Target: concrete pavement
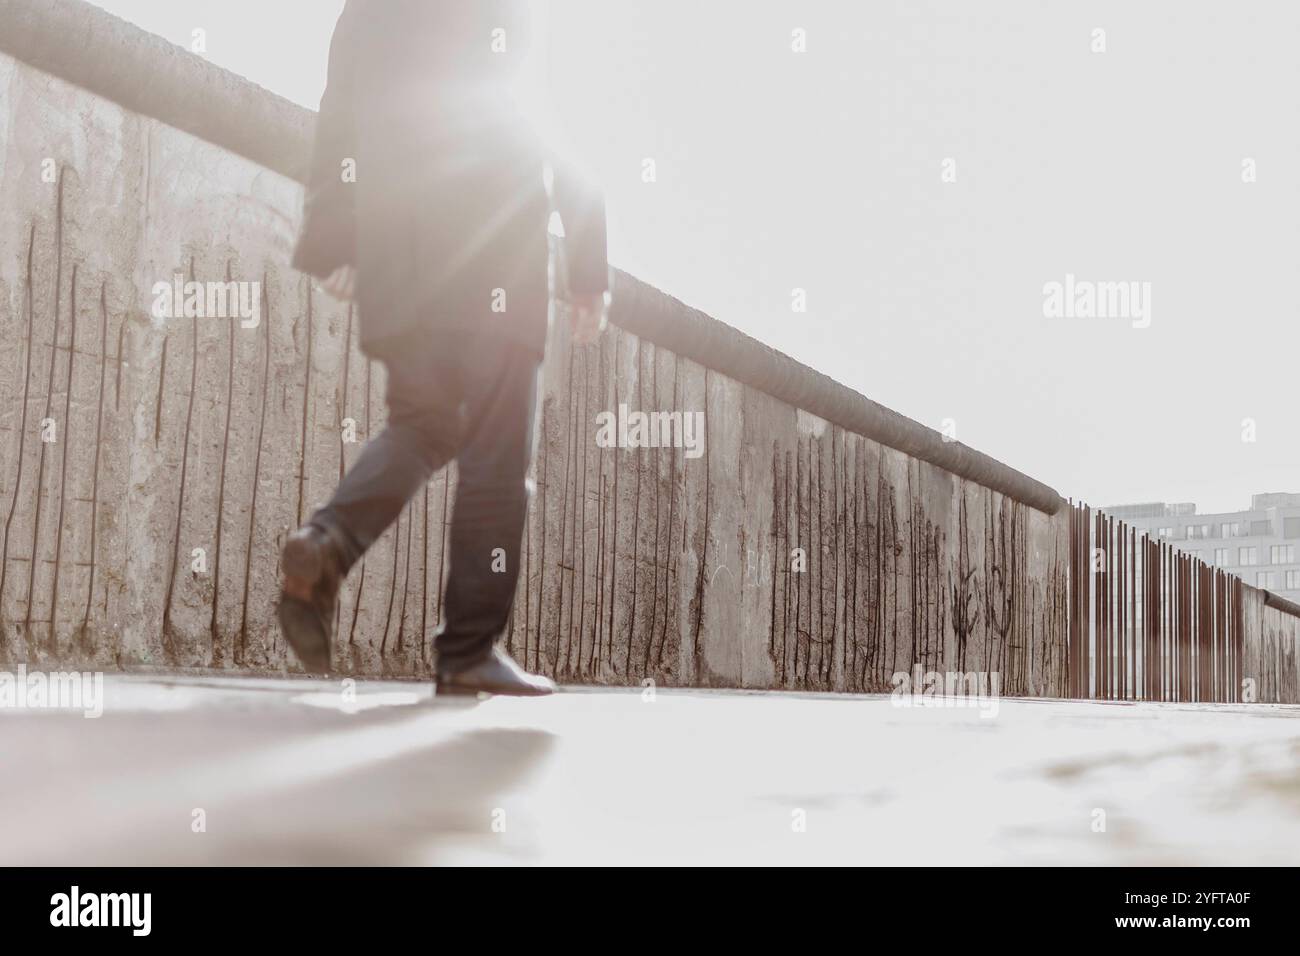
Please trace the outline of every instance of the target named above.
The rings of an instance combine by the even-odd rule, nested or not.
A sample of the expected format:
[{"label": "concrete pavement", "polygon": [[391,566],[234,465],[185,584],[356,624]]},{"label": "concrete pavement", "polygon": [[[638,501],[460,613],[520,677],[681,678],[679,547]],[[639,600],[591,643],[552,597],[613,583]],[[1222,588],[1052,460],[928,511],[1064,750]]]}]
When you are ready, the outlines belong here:
[{"label": "concrete pavement", "polygon": [[868,864],[1295,864],[1300,861],[1300,707],[1133,705],[1029,700],[999,700],[996,715],[967,708],[898,708],[884,696],[576,688],[546,700],[435,700],[424,683],[257,678],[108,676],[102,718],[90,719],[64,712],[0,710],[0,862],[7,864],[691,863]]}]

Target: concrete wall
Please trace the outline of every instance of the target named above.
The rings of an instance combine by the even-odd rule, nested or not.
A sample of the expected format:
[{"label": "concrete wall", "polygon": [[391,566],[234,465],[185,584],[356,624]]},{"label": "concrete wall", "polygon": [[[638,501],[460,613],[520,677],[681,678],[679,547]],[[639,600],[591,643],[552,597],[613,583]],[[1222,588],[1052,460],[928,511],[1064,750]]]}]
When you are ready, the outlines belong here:
[{"label": "concrete wall", "polygon": [[[274,622],[278,548],[384,423],[383,370],[358,352],[358,318],[289,268],[313,115],[78,0],[0,0],[0,611],[0,664],[236,669],[261,673],[295,669]],[[595,348],[573,348],[557,324],[544,372],[533,502],[508,647],[530,666],[571,682],[884,690],[896,670],[997,671],[1003,694],[1065,694],[1069,515],[1055,490],[885,408],[621,272],[612,327]],[[427,675],[438,617],[455,468],[433,480],[349,578],[341,599],[335,664],[344,674]],[[1261,701],[1300,701],[1300,616],[1247,587],[1245,666]],[[235,319],[154,318],[151,287],[174,277],[260,283],[260,323],[248,329]],[[681,448],[598,448],[596,416],[623,404],[634,410],[705,414],[704,454],[689,458]]]},{"label": "concrete wall", "polygon": [[1256,681],[1254,691],[1257,701],[1266,702],[1300,703],[1300,617],[1264,604],[1263,592],[1247,587],[1245,609],[1245,637],[1243,643],[1243,675]]},{"label": "concrete wall", "polygon": [[[10,662],[293,670],[273,617],[278,544],[335,482],[384,419],[383,370],[358,352],[356,318],[286,266],[302,200],[297,182],[253,162],[0,55],[0,653]],[[1064,687],[1065,521],[845,429],[617,327],[596,348],[576,349],[557,333],[545,369],[534,499],[509,647],[528,664],[566,680],[689,685],[877,689],[915,660],[928,669],[997,670],[1008,693],[1056,694]],[[454,494],[455,472],[438,476],[352,574],[342,596],[336,664],[344,673],[427,674],[444,570],[445,523]],[[154,319],[151,286],[173,276],[262,282],[265,300],[256,329],[229,319]],[[598,448],[595,415],[624,403],[635,409],[705,413],[704,455],[687,459],[683,450]],[[620,301],[686,308],[620,275]],[[806,571],[791,570],[796,548],[807,553]],[[356,421],[357,443],[343,441],[346,419]]]}]

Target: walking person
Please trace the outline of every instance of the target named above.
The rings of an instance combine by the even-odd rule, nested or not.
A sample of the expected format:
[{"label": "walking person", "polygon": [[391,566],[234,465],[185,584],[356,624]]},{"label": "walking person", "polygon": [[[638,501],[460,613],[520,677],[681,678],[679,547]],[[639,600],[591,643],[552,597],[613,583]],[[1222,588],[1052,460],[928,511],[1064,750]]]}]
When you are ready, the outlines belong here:
[{"label": "walking person", "polygon": [[541,144],[514,104],[508,90],[530,40],[526,0],[348,0],[335,28],[294,267],[321,278],[331,295],[358,303],[361,349],[386,366],[388,422],[384,431],[366,445],[331,497],[283,546],[279,618],[287,640],[309,671],[329,671],[337,593],[349,570],[439,469],[455,458],[458,469],[443,617],[434,641],[437,692],[542,695],[555,690],[550,679],[527,673],[497,646],[513,605],[529,491],[525,477],[533,454],[535,395],[548,324],[548,221],[554,209],[564,225],[568,313],[576,342],[594,342],[604,320],[608,283],[604,202],[561,165],[549,168]]}]

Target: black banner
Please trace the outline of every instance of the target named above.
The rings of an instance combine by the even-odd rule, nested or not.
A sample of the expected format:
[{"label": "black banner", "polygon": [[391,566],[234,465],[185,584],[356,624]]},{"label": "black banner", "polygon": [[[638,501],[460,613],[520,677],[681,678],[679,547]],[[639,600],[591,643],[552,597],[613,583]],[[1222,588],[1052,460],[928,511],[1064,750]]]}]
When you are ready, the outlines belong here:
[{"label": "black banner", "polygon": [[1275,936],[1294,926],[1295,871],[1289,869],[1205,868],[1132,869],[1022,868],[872,869],[868,872],[775,873],[739,870],[723,878],[701,872],[613,876],[576,870],[542,876],[533,870],[229,868],[225,869],[13,869],[0,871],[0,906],[7,943],[75,935],[81,946],[155,940],[209,944],[263,942],[326,943],[442,938],[478,933],[489,946],[537,933],[540,945],[562,944],[570,932],[583,940],[675,936],[669,929],[702,922],[733,943],[776,921],[803,935],[824,931],[947,948],[991,944],[1133,938],[1136,945],[1186,944],[1196,938],[1229,947],[1260,932]]}]

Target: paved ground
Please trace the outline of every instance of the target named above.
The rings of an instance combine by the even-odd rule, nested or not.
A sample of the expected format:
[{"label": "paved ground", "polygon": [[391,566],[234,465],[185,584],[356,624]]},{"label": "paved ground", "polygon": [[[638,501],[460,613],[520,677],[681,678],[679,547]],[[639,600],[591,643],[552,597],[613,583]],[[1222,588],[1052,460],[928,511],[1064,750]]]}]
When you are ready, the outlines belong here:
[{"label": "paved ground", "polygon": [[[546,700],[434,701],[426,684],[363,681],[347,696],[338,681],[115,677],[106,682],[104,715],[96,720],[45,711],[0,710],[0,863],[676,863],[1300,863],[1300,708],[1264,705],[1216,707],[1001,701],[995,717],[973,709],[895,708],[887,697],[661,690],[649,701],[638,691],[576,689]],[[1105,812],[1105,832],[1093,832],[1098,810]]]}]

